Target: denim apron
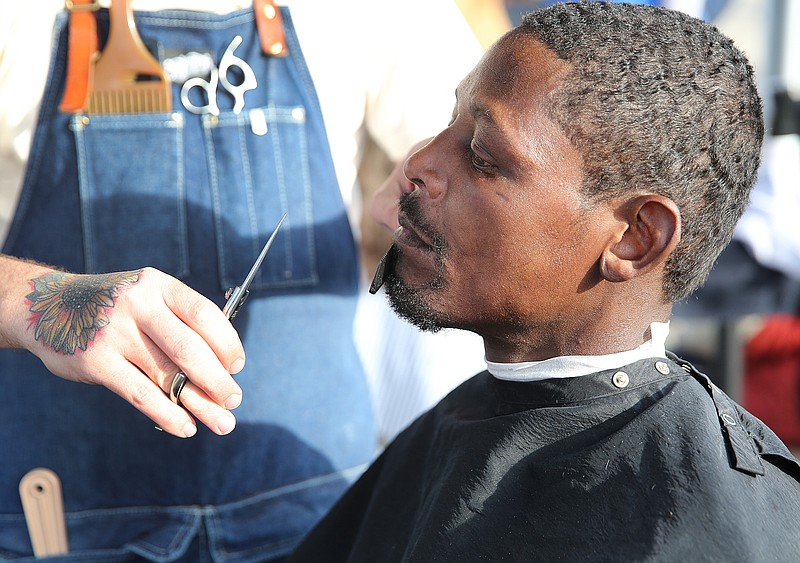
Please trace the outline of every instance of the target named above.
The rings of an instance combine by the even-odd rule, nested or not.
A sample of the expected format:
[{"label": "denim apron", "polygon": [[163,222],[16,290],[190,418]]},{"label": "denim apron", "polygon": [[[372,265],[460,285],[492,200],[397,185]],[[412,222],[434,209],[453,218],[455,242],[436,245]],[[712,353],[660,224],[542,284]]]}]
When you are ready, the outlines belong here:
[{"label": "denim apron", "polygon": [[[151,266],[168,272],[222,306],[224,290],[241,282],[283,213],[288,217],[251,287],[251,294],[235,322],[247,352],[247,367],[236,377],[245,394],[234,433],[221,438],[199,425],[197,436],[184,440],[156,431],[152,422],[106,388],[65,381],[48,373],[39,360],[26,352],[0,351],[0,376],[5,406],[0,413],[0,559],[33,558],[18,492],[19,480],[34,467],[54,469],[62,481],[70,554],[65,560],[127,561],[139,558],[154,561],[266,561],[286,556],[375,455],[375,434],[367,389],[351,335],[358,283],[357,253],[334,170],[318,100],[287,9],[281,7],[289,55],[285,58],[262,55],[252,9],[221,15],[187,11],[140,12],[134,16],[144,43],[161,59],[173,52],[211,51],[216,63],[237,34],[244,40],[235,53],[254,69],[259,86],[245,95],[245,110],[233,113],[233,100],[218,88],[219,116],[189,114],[180,101],[180,84],[173,84],[173,113],[113,115],[64,114],[57,110],[64,84],[67,37],[66,13],[57,18],[51,67],[20,202],[3,252],[78,272],[109,272]],[[108,12],[97,12],[102,45],[108,29]]]}]

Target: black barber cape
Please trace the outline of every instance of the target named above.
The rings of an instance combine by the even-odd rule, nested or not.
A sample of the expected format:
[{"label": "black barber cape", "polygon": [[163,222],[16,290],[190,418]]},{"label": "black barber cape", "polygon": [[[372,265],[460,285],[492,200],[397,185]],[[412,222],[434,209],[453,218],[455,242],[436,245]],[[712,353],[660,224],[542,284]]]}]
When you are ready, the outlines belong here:
[{"label": "black barber cape", "polygon": [[501,381],[484,372],[468,380],[401,434],[303,542],[290,560],[302,562],[425,562],[631,561],[800,562],[800,466],[782,442],[764,424],[740,407],[689,365],[671,355],[671,359],[643,360],[622,368],[574,378],[521,383]]}]

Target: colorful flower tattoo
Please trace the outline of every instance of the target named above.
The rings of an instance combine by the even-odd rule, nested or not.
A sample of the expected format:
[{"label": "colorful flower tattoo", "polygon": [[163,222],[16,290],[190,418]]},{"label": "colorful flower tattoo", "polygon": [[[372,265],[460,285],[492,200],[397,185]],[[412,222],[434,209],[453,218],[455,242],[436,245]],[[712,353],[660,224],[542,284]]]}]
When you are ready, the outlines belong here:
[{"label": "colorful flower tattoo", "polygon": [[133,271],[98,275],[78,275],[59,272],[53,272],[31,280],[34,289],[27,297],[31,304],[30,309],[34,314],[31,320],[35,327],[35,339],[50,347],[55,351],[67,355],[74,355],[77,349],[86,350],[89,343],[93,341],[99,331],[109,323],[107,308],[113,308],[120,287],[132,285],[139,281],[141,271]]}]

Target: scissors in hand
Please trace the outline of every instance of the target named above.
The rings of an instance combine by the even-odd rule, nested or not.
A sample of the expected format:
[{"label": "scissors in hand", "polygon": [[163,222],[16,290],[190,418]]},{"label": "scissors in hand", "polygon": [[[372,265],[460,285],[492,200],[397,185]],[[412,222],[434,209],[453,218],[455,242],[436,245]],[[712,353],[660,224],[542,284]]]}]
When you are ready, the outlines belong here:
[{"label": "scissors in hand", "polygon": [[286,217],[285,213],[268,240],[242,284],[234,287],[227,290],[225,296],[227,300],[223,308],[223,312],[231,322],[249,294],[249,287],[272,244],[280,228]]},{"label": "scissors in hand", "polygon": [[[223,307],[222,311],[231,322],[234,318],[249,294],[249,288],[286,217],[285,213],[267,241],[261,252],[241,285],[228,289],[225,295],[227,301]],[[175,376],[170,387],[170,399],[179,406],[182,406],[180,399],[180,395],[189,379],[183,371],[179,371]]]},{"label": "scissors in hand", "polygon": [[[210,81],[198,76],[187,80],[182,87],[180,97],[185,108],[194,114],[209,114],[219,117],[220,111],[217,101],[217,91],[219,83],[222,83],[223,88],[233,96],[234,100],[233,112],[238,115],[245,106],[244,96],[246,92],[257,88],[257,81],[254,71],[247,62],[234,54],[235,49],[242,43],[242,37],[237,35],[232,40],[220,61],[219,69],[212,67]],[[206,105],[195,105],[190,98],[190,94],[193,88],[200,88],[205,94],[207,101]],[[238,84],[231,83],[228,74],[233,69],[238,69],[242,76],[242,81]]]}]

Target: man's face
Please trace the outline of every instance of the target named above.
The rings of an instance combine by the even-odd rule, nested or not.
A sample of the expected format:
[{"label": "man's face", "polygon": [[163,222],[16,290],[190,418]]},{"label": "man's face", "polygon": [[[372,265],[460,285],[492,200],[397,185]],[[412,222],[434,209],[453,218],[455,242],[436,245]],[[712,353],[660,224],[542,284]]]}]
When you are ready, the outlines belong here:
[{"label": "man's face", "polygon": [[457,89],[457,100],[451,124],[406,162],[405,174],[417,187],[401,199],[399,221],[401,226],[387,270],[387,291],[396,310],[422,328],[454,327],[472,330],[485,337],[489,360],[490,340],[524,339],[548,358],[557,346],[555,333],[575,331],[590,305],[582,295],[598,281],[597,263],[604,238],[602,232],[604,206],[590,206],[579,194],[582,177],[580,155],[546,114],[548,96],[567,72],[567,66],[533,38],[511,36],[498,42]]}]

